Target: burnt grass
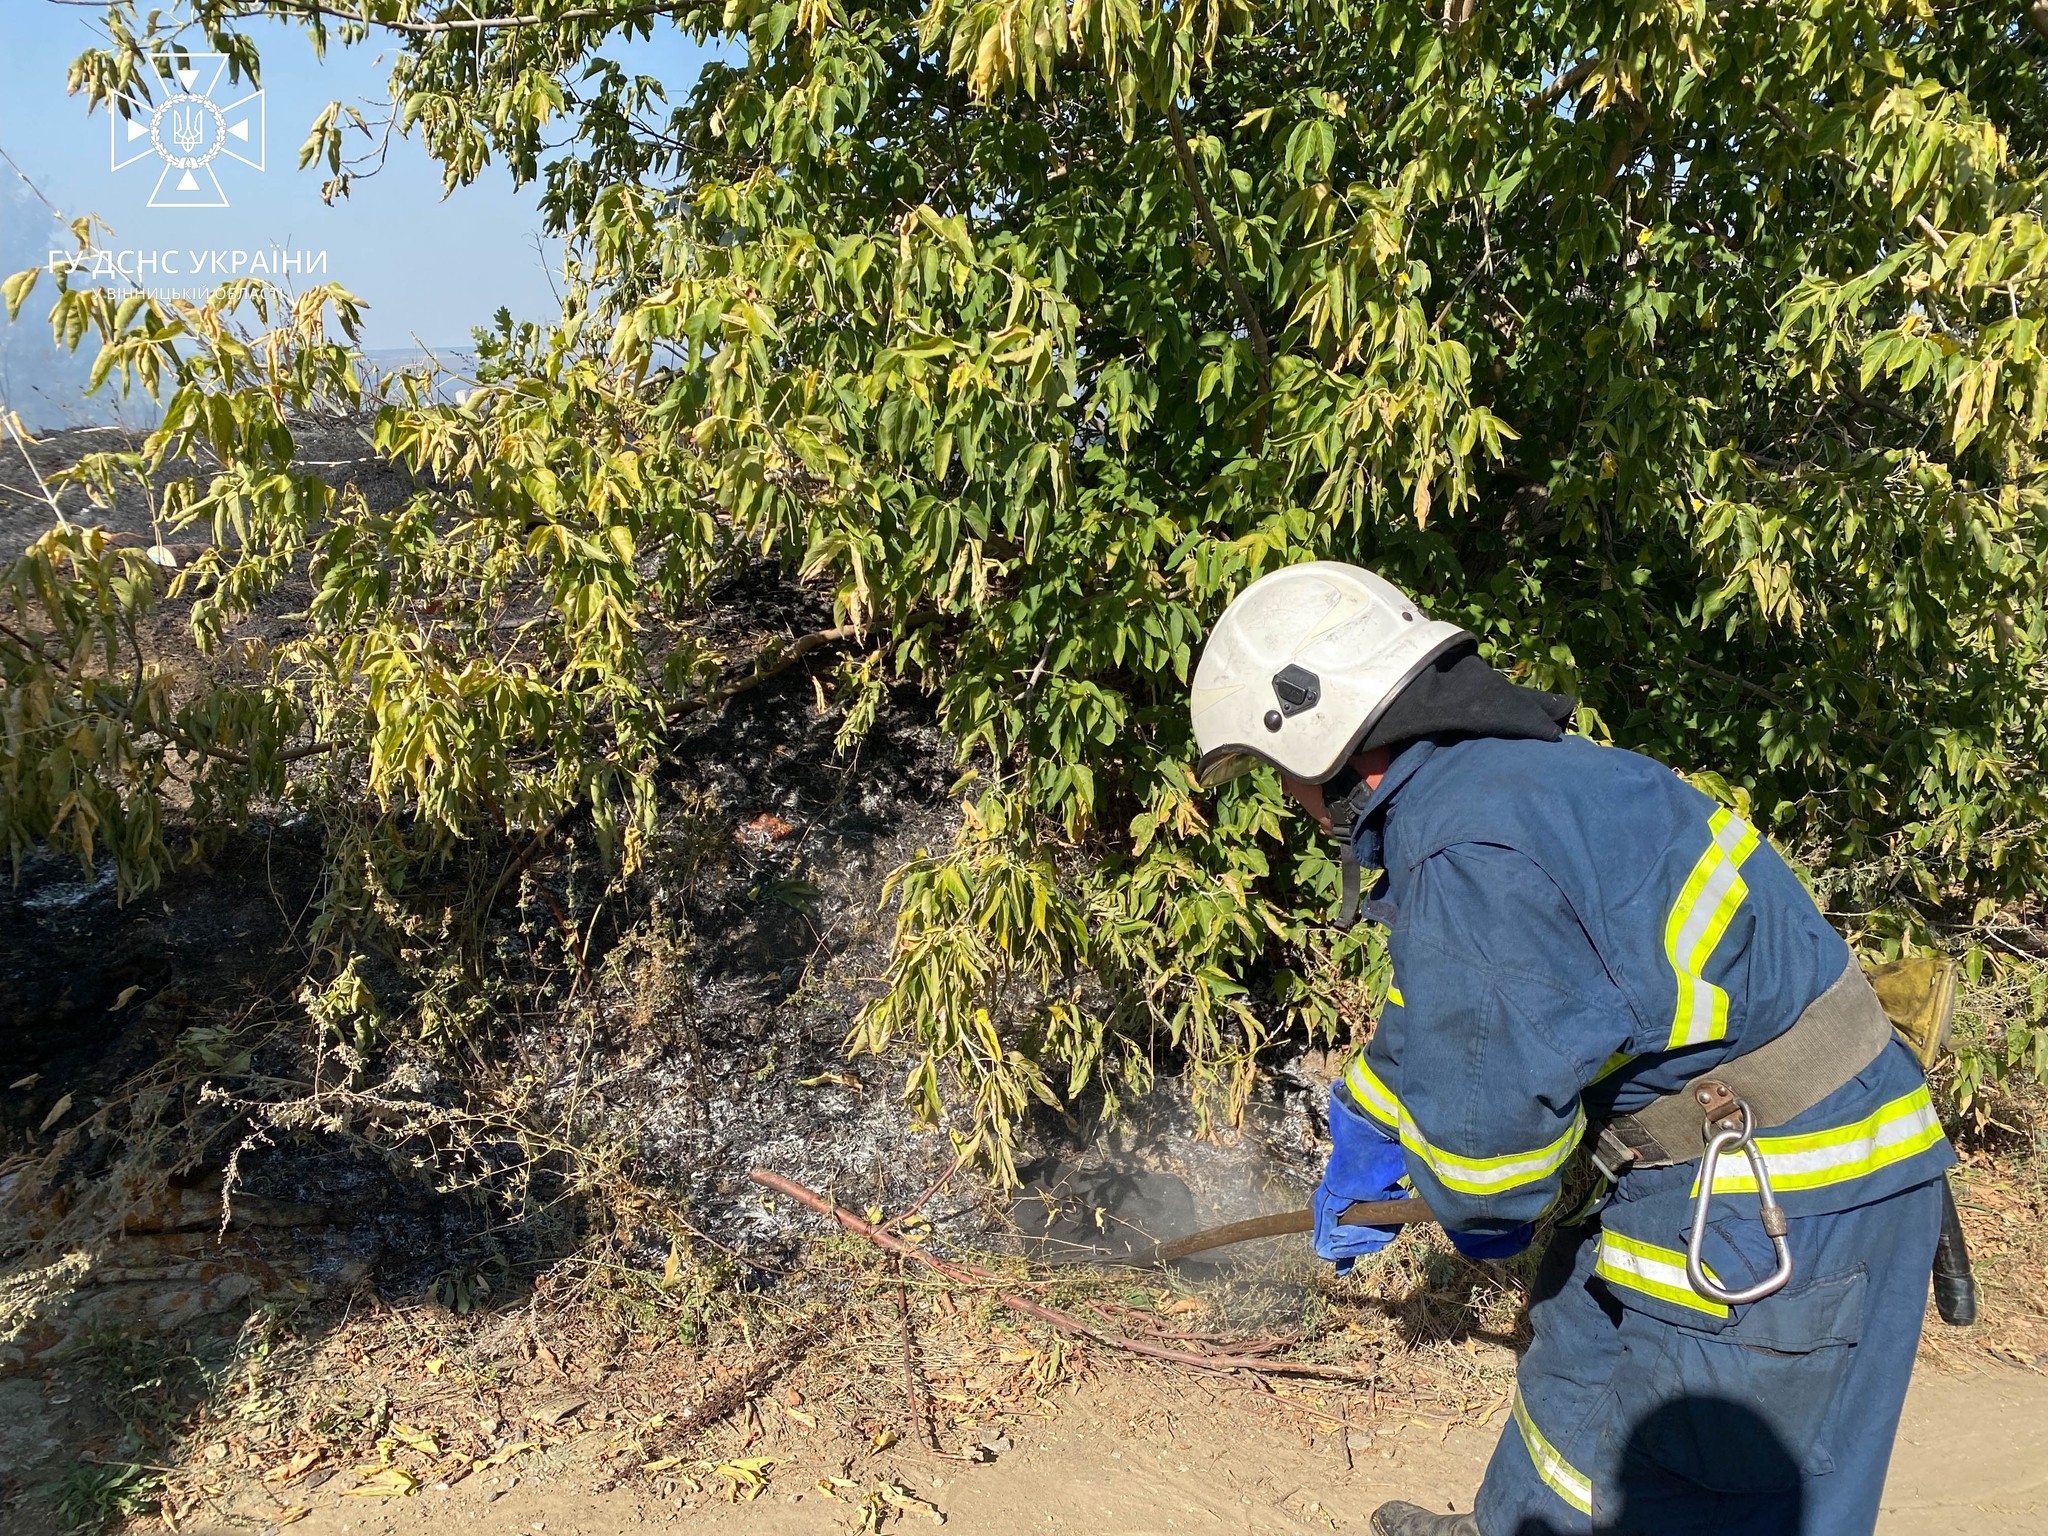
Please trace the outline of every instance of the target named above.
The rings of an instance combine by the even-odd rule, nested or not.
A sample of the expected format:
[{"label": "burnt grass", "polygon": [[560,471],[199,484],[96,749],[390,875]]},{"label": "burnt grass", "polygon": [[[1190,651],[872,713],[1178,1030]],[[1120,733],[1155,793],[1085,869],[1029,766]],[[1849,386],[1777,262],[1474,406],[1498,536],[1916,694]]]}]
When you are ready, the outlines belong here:
[{"label": "burnt grass", "polygon": [[[514,1082],[527,1102],[526,1129],[540,1122],[660,1198],[659,1217],[615,1231],[630,1262],[660,1265],[677,1222],[731,1252],[774,1264],[824,1221],[768,1209],[746,1172],[763,1165],[860,1206],[913,1199],[951,1159],[945,1136],[914,1126],[901,1105],[901,1060],[846,1059],[844,1037],[887,969],[895,919],[882,897],[891,870],[949,844],[959,819],[947,790],[961,768],[926,695],[908,683],[891,687],[870,731],[840,752],[841,719],[812,686],[841,654],[830,648],[678,729],[658,774],[659,825],[640,870],[622,882],[587,825],[568,820],[498,896],[478,935],[489,1011],[465,1038],[416,1046],[405,1034],[430,970],[371,931],[354,934],[357,971],[391,1025],[366,1077],[404,1065],[442,1109]],[[314,813],[169,839],[189,854],[159,886],[121,904],[110,868],[39,853],[0,886],[0,1134],[9,1153],[35,1158],[96,1112],[117,1108],[65,1144],[60,1179],[89,1182],[134,1145],[140,1129],[118,1107],[137,1081],[170,1079],[183,1117],[161,1151],[167,1171],[186,1181],[215,1177],[253,1129],[220,1095],[281,1102],[318,1069],[301,989],[331,980],[333,959],[312,953],[307,935],[327,887],[325,832]],[[449,1195],[374,1123],[338,1134],[270,1128],[236,1160],[240,1189],[321,1212],[389,1299],[446,1291],[449,1276],[487,1275],[500,1302],[608,1220],[560,1157],[539,1160],[520,1127],[465,1128],[457,1162],[467,1192]],[[832,626],[831,609],[771,562],[753,562],[705,595],[699,633],[738,666],[774,642]],[[52,522],[41,484],[86,453],[136,445],[114,431],[56,433],[0,460],[0,559],[15,554]],[[408,492],[409,478],[372,454],[358,422],[296,425],[300,457],[385,508]],[[526,855],[520,840],[487,835],[411,879],[415,897],[458,903]],[[139,546],[156,542],[158,487],[125,486],[111,508],[88,508],[78,487],[53,489],[65,514]],[[1300,1173],[1314,1091],[1282,1070],[1252,1109]],[[299,634],[309,587],[290,579],[235,631],[275,645]],[[964,1177],[936,1215],[942,1236],[999,1237],[1004,1222]],[[151,618],[144,649],[175,674],[198,670],[180,603],[163,602]],[[1090,1108],[1039,1116],[1044,1169],[1088,1151]],[[1175,1089],[1165,1089],[1147,1137],[1198,1157]],[[240,1076],[191,1042],[224,1029],[250,1042]],[[449,1170],[445,1138],[426,1160]],[[69,1115],[41,1128],[68,1094]]]},{"label": "burnt grass", "polygon": [[[789,1224],[764,1210],[745,1174],[759,1163],[862,1202],[922,1187],[951,1154],[942,1137],[914,1129],[899,1103],[899,1067],[844,1058],[846,1030],[885,970],[894,922],[881,897],[890,870],[952,838],[954,755],[916,687],[892,688],[869,734],[839,753],[837,711],[820,712],[811,678],[837,659],[830,649],[680,729],[659,775],[660,828],[639,871],[622,881],[587,827],[567,822],[500,895],[481,932],[484,979],[495,1006],[466,1039],[418,1048],[402,1034],[423,976],[375,939],[359,946],[358,971],[395,1027],[365,1076],[406,1064],[430,1101],[453,1110],[479,1089],[518,1078],[530,1109],[571,1142],[613,1149],[612,1167],[664,1196],[663,1221],[616,1234],[632,1257],[659,1265],[677,1220],[734,1251],[787,1249]],[[223,1098],[282,1101],[315,1074],[315,1041],[298,994],[333,971],[307,940],[328,877],[322,823],[304,812],[227,831],[172,828],[187,855],[157,887],[120,902],[111,865],[34,853],[0,887],[0,1156],[33,1163],[54,1198],[71,1199],[152,1136],[167,1180],[204,1186],[237,1153],[237,1188],[319,1212],[387,1299],[431,1296],[453,1276],[489,1275],[495,1300],[523,1292],[534,1274],[587,1241],[601,1216],[560,1158],[538,1160],[516,1126],[474,1133],[460,1150],[467,1191],[446,1194],[413,1148],[380,1144],[378,1127],[250,1133],[253,1124]],[[830,611],[763,562],[708,594],[705,636],[738,662],[774,640],[830,626]],[[0,464],[0,558],[12,557],[53,520],[40,483],[85,453],[133,445],[115,432],[88,430],[49,436]],[[384,506],[406,493],[406,477],[373,458],[355,423],[303,427],[300,454]],[[140,546],[157,541],[150,493],[129,487],[111,508],[88,509],[78,489],[55,489],[62,510]],[[417,879],[419,894],[449,893],[522,856],[517,842],[486,839]],[[274,643],[296,632],[307,589],[295,581],[266,601],[242,628]],[[179,604],[162,604],[144,643],[161,665],[195,667]],[[140,1083],[169,1084],[175,1104],[144,1128],[126,1103]],[[514,1210],[494,1185],[524,1181]]]}]

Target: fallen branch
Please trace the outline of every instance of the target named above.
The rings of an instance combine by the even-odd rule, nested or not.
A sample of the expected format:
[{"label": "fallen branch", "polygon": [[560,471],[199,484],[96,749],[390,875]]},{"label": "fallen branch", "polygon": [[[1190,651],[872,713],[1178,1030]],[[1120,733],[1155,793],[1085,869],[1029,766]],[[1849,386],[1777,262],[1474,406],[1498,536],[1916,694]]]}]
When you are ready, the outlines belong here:
[{"label": "fallen branch", "polygon": [[901,1326],[902,1360],[906,1392],[907,1432],[920,1434],[930,1450],[941,1450],[927,1400],[920,1380],[912,1318],[900,1256],[892,1255],[890,1260],[896,1302]]},{"label": "fallen branch", "polygon": [[701,1435],[755,1400],[765,1388],[792,1366],[823,1331],[823,1321],[815,1316],[803,1319],[784,1340],[754,1361],[743,1373],[714,1388],[695,1403],[680,1408],[675,1417],[684,1422],[679,1427],[691,1436]]},{"label": "fallen branch", "polygon": [[907,1208],[883,1223],[883,1230],[895,1230],[922,1210],[964,1166],[964,1153],[955,1157],[950,1167],[934,1182]]},{"label": "fallen branch", "polygon": [[1371,1381],[1370,1373],[1353,1368],[1230,1354],[1204,1354],[1170,1348],[1094,1327],[1075,1316],[1000,1288],[1000,1277],[987,1270],[943,1260],[837,1206],[831,1199],[767,1169],[755,1168],[749,1174],[753,1182],[835,1220],[845,1230],[862,1237],[886,1251],[913,1260],[956,1284],[994,1284],[994,1296],[1013,1311],[1108,1347],[1187,1368],[1225,1373],[1244,1372],[1356,1381]]}]

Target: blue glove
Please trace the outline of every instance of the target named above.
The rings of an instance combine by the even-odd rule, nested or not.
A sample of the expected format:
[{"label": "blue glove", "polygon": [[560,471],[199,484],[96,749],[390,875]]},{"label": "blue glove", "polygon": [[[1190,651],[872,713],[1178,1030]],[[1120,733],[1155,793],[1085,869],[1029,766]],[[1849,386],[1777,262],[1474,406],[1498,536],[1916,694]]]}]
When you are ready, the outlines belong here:
[{"label": "blue glove", "polygon": [[1342,1225],[1337,1218],[1353,1201],[1403,1198],[1410,1194],[1399,1184],[1406,1171],[1402,1148],[1385,1130],[1353,1106],[1346,1094],[1333,1084],[1330,1096],[1329,1119],[1333,1146],[1325,1174],[1314,1195],[1314,1248],[1319,1257],[1335,1261],[1339,1275],[1349,1273],[1355,1258],[1379,1251],[1394,1240],[1400,1228]]},{"label": "blue glove", "polygon": [[1497,1232],[1464,1232],[1447,1230],[1446,1234],[1454,1247],[1465,1257],[1472,1260],[1496,1260],[1509,1258],[1522,1252],[1529,1246],[1534,1230],[1533,1223],[1523,1222]]}]

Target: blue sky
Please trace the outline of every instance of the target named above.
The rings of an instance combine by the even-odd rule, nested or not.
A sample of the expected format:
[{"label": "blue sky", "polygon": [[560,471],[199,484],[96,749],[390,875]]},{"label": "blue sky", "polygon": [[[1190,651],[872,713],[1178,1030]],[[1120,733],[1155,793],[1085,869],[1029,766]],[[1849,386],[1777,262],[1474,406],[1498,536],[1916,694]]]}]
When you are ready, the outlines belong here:
[{"label": "blue sky", "polygon": [[[438,169],[416,144],[396,140],[383,171],[356,183],[350,198],[330,209],[319,199],[320,170],[296,171],[297,150],[314,118],[330,98],[361,106],[374,121],[388,73],[384,45],[376,41],[317,60],[305,36],[293,28],[251,23],[263,63],[264,170],[217,157],[212,163],[228,207],[150,207],[164,163],[148,153],[124,169],[113,169],[108,118],[64,91],[68,62],[93,43],[97,11],[40,0],[0,0],[0,145],[66,218],[96,212],[114,229],[106,244],[115,249],[287,249],[328,252],[327,275],[367,301],[365,345],[372,349],[460,347],[502,304],[518,316],[543,317],[555,311],[549,275],[558,255],[541,241],[536,186],[516,190],[501,169],[443,199]],[[704,54],[686,39],[657,37],[652,43],[611,50],[634,70],[663,77],[674,100],[688,93]],[[242,95],[222,82],[216,101]],[[10,217],[16,205],[0,199],[0,217]]]}]

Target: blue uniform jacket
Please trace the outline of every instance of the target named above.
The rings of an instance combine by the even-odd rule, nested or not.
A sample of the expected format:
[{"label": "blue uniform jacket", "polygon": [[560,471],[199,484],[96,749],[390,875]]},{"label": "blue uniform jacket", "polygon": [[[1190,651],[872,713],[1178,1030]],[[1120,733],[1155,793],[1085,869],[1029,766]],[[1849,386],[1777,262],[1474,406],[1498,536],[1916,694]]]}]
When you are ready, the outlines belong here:
[{"label": "blue uniform jacket", "polygon": [[[1780,856],[1745,821],[1649,758],[1570,735],[1557,742],[1481,738],[1410,744],[1394,761],[1358,823],[1359,862],[1384,871],[1376,895],[1391,903],[1392,990],[1373,1037],[1343,1079],[1355,1103],[1401,1143],[1412,1182],[1449,1230],[1499,1233],[1540,1216],[1557,1197],[1564,1163],[1602,1117],[1635,1108],[1781,1033],[1849,965],[1850,953]],[[1849,1209],[1933,1178],[1953,1160],[1916,1061],[1895,1043],[1834,1094],[1758,1140],[1779,1198],[1794,1217]],[[1694,1294],[1684,1279],[1682,1245],[1696,1163],[1628,1175],[1626,1199],[1609,1208],[1599,1271],[1630,1302],[1700,1327],[1728,1314]],[[1730,1285],[1768,1271],[1769,1250],[1743,1234],[1707,1249],[1708,1264]],[[1754,1191],[1746,1161],[1723,1162],[1716,1193]],[[1755,1199],[1738,1202],[1754,1226]]]}]

